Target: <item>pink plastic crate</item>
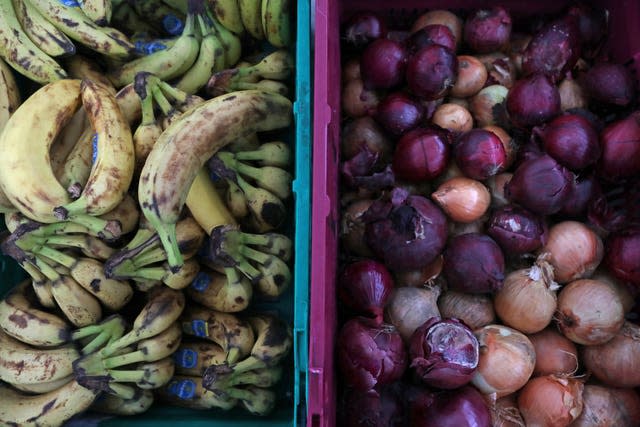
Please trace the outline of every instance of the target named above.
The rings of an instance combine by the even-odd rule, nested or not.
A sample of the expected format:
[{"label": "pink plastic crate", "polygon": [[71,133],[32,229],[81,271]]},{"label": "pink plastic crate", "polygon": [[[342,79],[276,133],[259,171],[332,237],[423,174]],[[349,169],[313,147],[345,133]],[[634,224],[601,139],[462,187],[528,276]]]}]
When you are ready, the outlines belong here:
[{"label": "pink plastic crate", "polygon": [[[565,0],[541,0],[533,2],[518,0],[491,1],[487,0],[396,0],[392,2],[381,0],[315,0],[314,137],[312,187],[312,219],[311,290],[309,344],[308,426],[336,426],[336,371],[334,365],[335,338],[337,325],[335,282],[337,260],[339,215],[338,178],[340,122],[340,23],[356,10],[376,10],[396,19],[411,18],[424,11],[437,8],[454,9],[469,9],[500,4],[507,8],[515,15],[558,12],[571,1]],[[633,61],[636,66],[640,63],[640,2],[636,0],[599,0],[591,3],[608,8],[610,15],[611,44],[607,47],[613,59],[619,62]]]}]

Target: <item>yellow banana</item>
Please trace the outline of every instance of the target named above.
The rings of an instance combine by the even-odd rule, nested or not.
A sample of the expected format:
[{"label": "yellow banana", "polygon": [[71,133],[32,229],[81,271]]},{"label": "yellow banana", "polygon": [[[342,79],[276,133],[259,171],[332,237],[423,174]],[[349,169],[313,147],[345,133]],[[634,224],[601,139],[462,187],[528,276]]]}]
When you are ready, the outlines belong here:
[{"label": "yellow banana", "polygon": [[238,185],[231,180],[227,178],[227,189],[225,193],[225,201],[227,206],[234,217],[238,220],[245,218],[249,213],[248,205],[248,201],[243,192]]},{"label": "yellow banana", "polygon": [[234,399],[221,397],[205,389],[202,384],[202,376],[175,375],[170,383],[156,391],[159,398],[173,405],[196,409],[206,409],[219,408],[224,410],[228,410],[234,407],[238,401]]},{"label": "yellow banana", "polygon": [[93,148],[96,136],[90,123],[85,126],[83,131],[70,151],[62,163],[60,164],[55,172],[56,177],[61,185],[66,189],[69,195],[73,198],[79,198],[83,188],[87,181],[91,171],[93,152]]},{"label": "yellow banana", "polygon": [[231,225],[236,223],[234,218],[225,206],[217,190],[209,177],[208,171],[206,167],[201,167],[193,181],[187,195],[186,204],[192,216],[205,231],[210,235],[211,230],[217,226],[226,224]]},{"label": "yellow banana", "polygon": [[[205,161],[221,148],[235,139],[255,132],[278,129],[289,125],[291,121],[292,103],[287,99],[278,95],[254,91],[241,91],[232,94],[212,99],[196,106],[184,113],[178,121],[161,135],[148,157],[141,174],[138,190],[139,201],[144,215],[159,235],[167,254],[170,266],[177,267],[183,263],[175,234],[175,225],[181,213],[190,187]],[[167,165],[175,165],[170,174],[166,173]]]},{"label": "yellow banana", "polygon": [[49,159],[49,150],[55,138],[75,113],[80,105],[80,81],[65,79],[48,84],[37,91],[21,104],[10,119],[0,137],[0,150],[3,154],[0,158],[0,186],[11,202],[15,206],[26,216],[36,221],[50,223],[58,221],[53,212],[54,207],[66,204],[70,200],[64,188],[60,185],[53,172]]},{"label": "yellow banana", "polygon": [[105,26],[110,24],[112,13],[112,0],[82,0],[80,3],[80,7],[87,17],[88,17],[99,26]]},{"label": "yellow banana", "polygon": [[91,406],[91,410],[102,413],[114,415],[126,416],[137,415],[145,412],[150,409],[154,401],[154,393],[150,390],[144,390],[137,387],[134,397],[130,399],[125,399],[119,396],[108,393],[105,393],[98,397]]},{"label": "yellow banana", "polygon": [[[90,80],[101,85],[115,96],[116,94],[116,90],[109,79],[105,76],[105,72],[101,68],[95,61],[85,56],[78,54],[64,59],[65,68],[71,78],[82,80],[85,79]],[[82,4],[83,4],[88,0],[83,0]]]},{"label": "yellow banana", "polygon": [[244,27],[251,36],[257,40],[261,40],[265,38],[265,36],[262,24],[262,19],[261,0],[237,0],[238,5],[240,10],[240,14]]},{"label": "yellow banana", "polygon": [[65,385],[51,392],[30,396],[13,390],[8,386],[0,385],[0,424],[20,426],[59,426],[74,415],[87,409],[95,399],[97,393],[82,386],[76,381],[72,380]]},{"label": "yellow banana", "polygon": [[213,342],[201,341],[195,341],[185,342],[183,341],[180,346],[173,355],[176,373],[180,375],[185,375],[202,376],[206,368],[213,365],[219,365],[225,363],[227,354],[225,350],[219,345]]},{"label": "yellow banana", "polygon": [[238,0],[207,0],[214,15],[225,28],[238,35],[241,35],[245,30],[241,16]]},{"label": "yellow banana", "polygon": [[[247,278],[238,274],[239,273],[225,275],[209,269],[203,269],[186,290],[187,296],[192,300],[208,308],[219,311],[229,313],[242,311],[247,308],[251,300],[253,292],[253,287]],[[232,280],[235,276],[236,280],[230,283],[230,277]]]},{"label": "yellow banana", "polygon": [[76,52],[75,44],[62,32],[42,16],[38,10],[27,0],[12,0],[16,16],[27,36],[44,52],[52,57],[72,55]]},{"label": "yellow banana", "polygon": [[127,193],[121,202],[113,209],[101,215],[100,218],[107,220],[116,220],[120,222],[123,235],[133,231],[137,228],[140,217],[140,213],[138,203],[131,195]]},{"label": "yellow banana", "polygon": [[293,6],[290,0],[262,0],[262,23],[265,36],[269,43],[276,47],[283,48],[289,46],[291,42],[291,13]]},{"label": "yellow banana", "polygon": [[80,108],[74,115],[66,126],[62,129],[60,133],[53,143],[50,149],[50,159],[51,167],[59,181],[67,158],[78,142],[80,137],[89,123],[84,109]]},{"label": "yellow banana", "polygon": [[121,112],[115,97],[103,85],[84,79],[81,85],[81,91],[83,104],[93,128],[97,135],[97,155],[90,174],[79,198],[70,203],[61,204],[56,210],[62,220],[80,214],[100,215],[111,210],[121,202],[127,192],[133,176],[134,164],[134,152],[131,132],[128,124]]},{"label": "yellow banana", "polygon": [[5,61],[0,58],[0,133],[11,116],[19,106],[21,102],[21,95],[12,71]]},{"label": "yellow banana", "polygon": [[100,261],[90,258],[77,258],[70,268],[70,275],[84,288],[96,297],[104,306],[110,310],[115,311],[119,310],[127,304],[131,299],[133,295],[133,290],[129,282],[110,279],[104,275],[103,265]]},{"label": "yellow banana", "polygon": [[48,393],[53,391],[65,385],[73,380],[73,375],[69,375],[69,376],[56,380],[44,382],[39,382],[31,384],[25,383],[19,383],[11,384],[11,386],[18,390],[26,393],[35,394],[39,394]]},{"label": "yellow banana", "polygon": [[212,26],[212,30],[215,32],[225,49],[225,68],[232,67],[238,62],[241,56],[242,52],[241,40],[238,36],[230,31],[219,22],[216,18],[209,15],[209,21]]}]

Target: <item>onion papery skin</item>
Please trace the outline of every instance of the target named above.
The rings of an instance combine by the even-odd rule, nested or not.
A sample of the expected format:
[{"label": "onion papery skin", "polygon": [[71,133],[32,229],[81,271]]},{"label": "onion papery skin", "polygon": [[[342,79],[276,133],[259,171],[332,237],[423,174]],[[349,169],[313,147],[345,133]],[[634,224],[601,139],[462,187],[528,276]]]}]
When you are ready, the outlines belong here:
[{"label": "onion papery skin", "polygon": [[580,416],[571,425],[571,427],[594,427],[617,426],[630,426],[637,425],[632,423],[624,407],[619,404],[616,394],[612,392],[611,388],[593,384],[585,384],[583,392],[583,410]]},{"label": "onion papery skin", "polygon": [[583,401],[582,397],[584,386],[582,380],[558,377],[550,375],[531,379],[519,393],[518,404],[520,411],[527,426],[552,427],[569,426],[583,411]]}]

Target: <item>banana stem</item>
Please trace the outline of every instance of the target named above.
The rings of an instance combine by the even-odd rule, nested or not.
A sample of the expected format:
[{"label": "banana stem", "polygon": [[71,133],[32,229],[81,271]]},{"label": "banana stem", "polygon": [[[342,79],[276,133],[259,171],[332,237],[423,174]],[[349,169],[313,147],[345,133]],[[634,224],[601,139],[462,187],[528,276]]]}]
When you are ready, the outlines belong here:
[{"label": "banana stem", "polygon": [[53,282],[60,279],[60,276],[58,272],[41,258],[35,255],[35,267],[41,271],[47,278]]},{"label": "banana stem", "polygon": [[246,233],[242,232],[242,240],[245,245],[265,246],[269,245],[271,241],[270,237],[264,234],[258,234]]},{"label": "banana stem", "polygon": [[166,261],[167,257],[165,251],[160,247],[156,247],[151,250],[147,250],[131,259],[136,268],[140,268],[153,263],[162,262]]},{"label": "banana stem", "polygon": [[140,381],[144,379],[146,372],[143,370],[108,370],[109,376],[116,382],[131,382],[135,383]]},{"label": "banana stem", "polygon": [[111,369],[130,364],[144,361],[145,356],[143,352],[138,350],[132,352],[124,354],[103,359],[103,363],[106,369]]},{"label": "banana stem", "polygon": [[74,266],[76,262],[75,258],[60,251],[51,247],[42,245],[37,251],[37,253],[46,257],[54,261],[59,264],[64,266],[70,269]]},{"label": "banana stem", "polygon": [[265,264],[269,259],[269,255],[262,252],[254,249],[250,247],[243,245],[241,249],[243,255],[261,264]]},{"label": "banana stem", "polygon": [[164,95],[169,97],[173,99],[175,103],[181,104],[186,102],[188,98],[188,94],[187,93],[172,86],[164,81],[160,81],[159,86]]},{"label": "banana stem", "polygon": [[81,349],[82,354],[92,354],[98,349],[103,346],[109,341],[110,335],[107,331],[102,331],[99,335]]},{"label": "banana stem", "polygon": [[109,386],[111,393],[116,395],[121,398],[125,400],[129,400],[134,398],[136,393],[135,387],[129,385],[117,383],[109,383]]},{"label": "banana stem", "polygon": [[154,86],[152,90],[153,96],[154,101],[158,104],[164,116],[168,116],[176,111],[175,107],[170,103],[161,90],[158,86]]},{"label": "banana stem", "polygon": [[67,220],[86,227],[90,230],[96,233],[99,237],[111,240],[115,240],[121,236],[121,225],[119,221],[115,220],[104,220],[104,219],[86,214],[74,214],[67,216]]},{"label": "banana stem", "polygon": [[142,117],[141,121],[141,125],[145,126],[154,124],[156,121],[153,105],[153,97],[152,95],[149,81],[147,79],[145,86],[145,97],[141,101]]},{"label": "banana stem", "polygon": [[32,232],[33,235],[41,236],[45,236],[61,234],[72,233],[79,233],[88,234],[92,231],[88,228],[80,224],[72,222],[58,222],[44,225],[40,227]]}]

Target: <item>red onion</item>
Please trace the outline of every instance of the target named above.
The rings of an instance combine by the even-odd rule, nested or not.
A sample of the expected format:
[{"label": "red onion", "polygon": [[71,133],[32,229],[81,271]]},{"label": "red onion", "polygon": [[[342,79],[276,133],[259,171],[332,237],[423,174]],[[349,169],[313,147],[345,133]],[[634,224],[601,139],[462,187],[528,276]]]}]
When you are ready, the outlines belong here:
[{"label": "red onion", "polygon": [[412,54],[431,44],[437,44],[448,48],[455,52],[456,46],[456,40],[454,35],[447,26],[439,24],[431,24],[433,25],[428,25],[411,34],[407,41],[407,45],[408,51]]},{"label": "red onion", "polygon": [[341,274],[338,281],[338,296],[343,304],[360,315],[373,317],[379,325],[382,321],[384,308],[394,287],[394,279],[384,265],[372,260],[361,260],[347,265]]},{"label": "red onion", "polygon": [[633,99],[635,95],[635,85],[633,77],[630,71],[623,65],[616,63],[601,62],[592,66],[584,75],[581,83],[590,98],[604,104],[624,106],[628,105]]},{"label": "red onion", "polygon": [[408,60],[406,74],[407,83],[412,93],[427,100],[436,100],[444,97],[455,83],[458,70],[458,63],[456,55],[452,50],[440,45],[433,44],[425,47],[418,51]]},{"label": "red onion", "polygon": [[505,195],[505,187],[507,183],[512,179],[513,174],[508,172],[504,172],[489,178],[486,183],[490,190],[492,199],[491,204],[492,208],[498,208],[510,204]]},{"label": "red onion", "polygon": [[611,235],[607,239],[605,245],[605,251],[604,264],[615,277],[624,282],[630,283],[636,286],[640,286],[640,228],[636,227],[626,229]]},{"label": "red onion", "polygon": [[523,54],[522,71],[525,76],[538,73],[543,73],[550,77],[553,82],[557,81],[573,68],[580,56],[580,44],[578,27],[576,18],[572,16],[567,16],[548,24],[535,34],[525,50]]},{"label": "red onion", "polygon": [[588,5],[584,2],[579,2],[570,6],[567,13],[577,18],[577,22],[579,34],[579,39],[582,46],[583,56],[592,57],[597,53],[597,49],[600,45],[607,33],[607,22],[608,14],[606,10],[601,8],[597,8],[592,5]]},{"label": "red onion", "polygon": [[397,86],[403,82],[406,63],[406,53],[402,45],[398,42],[387,39],[377,39],[371,43],[364,49],[361,59],[361,71],[362,79],[366,87],[383,89]]},{"label": "red onion", "polygon": [[555,161],[552,157],[545,154],[538,157],[529,159],[520,164],[515,170],[512,179],[505,185],[505,193],[508,199],[537,214],[546,215],[557,213],[563,206],[566,200],[570,196],[575,184],[573,174]]},{"label": "red onion", "polygon": [[481,9],[474,12],[468,17],[464,26],[464,38],[466,42],[475,52],[482,53],[487,53],[501,50],[506,47],[509,42],[512,26],[511,16],[507,10],[499,5],[490,9]]},{"label": "red onion", "polygon": [[452,33],[456,41],[456,45],[458,46],[462,39],[462,28],[463,24],[461,18],[452,12],[441,9],[434,9],[436,10],[431,10],[421,15],[414,21],[410,31],[413,33],[429,25],[444,25],[448,27]]},{"label": "red onion", "polygon": [[561,111],[561,102],[558,89],[547,76],[540,74],[532,74],[534,75],[517,80],[507,95],[506,106],[511,122],[518,127],[526,128],[539,125],[549,120],[558,115]]},{"label": "red onion", "polygon": [[487,234],[493,238],[500,246],[506,254],[522,254],[535,251],[544,244],[546,236],[546,228],[542,218],[523,208],[511,205],[507,205],[493,211],[487,224]]},{"label": "red onion", "polygon": [[593,173],[585,175],[580,175],[576,177],[575,187],[559,212],[558,213],[564,217],[575,218],[584,216],[587,211],[590,204],[600,191],[600,186],[598,181]]},{"label": "red onion", "polygon": [[477,367],[479,356],[479,345],[477,340],[470,328],[457,319],[441,319],[433,317],[416,329],[411,338],[409,350],[410,367],[426,385],[444,389],[451,389],[460,387],[468,383],[472,378]]},{"label": "red onion", "polygon": [[366,243],[365,238],[365,224],[362,219],[362,215],[366,212],[373,202],[373,200],[367,199],[362,199],[351,202],[344,211],[341,220],[341,225],[340,236],[343,244],[346,250],[356,255],[365,256],[373,256],[373,253]]},{"label": "red onion", "polygon": [[447,234],[447,221],[445,215],[435,204],[425,197],[414,195],[407,195],[405,191],[397,189],[392,192],[391,200],[374,202],[365,215],[367,243],[378,257],[392,270],[415,270],[427,265],[437,257],[445,246]]},{"label": "red onion", "polygon": [[636,226],[640,226],[640,210],[636,207],[640,206],[640,175],[638,178],[627,180],[621,183],[616,183],[609,185],[598,186],[594,190],[594,194],[589,204],[587,214],[590,223],[600,230],[601,234],[605,235],[611,232],[619,231],[627,227]]},{"label": "red onion", "polygon": [[407,366],[407,355],[403,341],[396,329],[391,325],[379,325],[371,319],[357,317],[351,319],[345,323],[338,334],[337,343],[337,358],[338,366],[348,385],[358,390],[368,390],[378,385],[389,384],[401,378]]},{"label": "red onion", "polygon": [[478,233],[468,233],[453,237],[448,244],[444,254],[444,260],[443,273],[450,289],[472,293],[487,293],[496,291],[502,286],[505,266],[503,253],[500,248],[489,236]]},{"label": "red onion", "polygon": [[617,180],[637,175],[640,170],[640,111],[635,111],[625,118],[612,123],[605,128],[600,135],[600,139],[602,147],[602,155],[599,164],[599,174],[608,179],[613,180]]},{"label": "red onion", "polygon": [[390,160],[393,150],[393,146],[381,128],[374,119],[368,116],[363,116],[350,121],[345,124],[342,131],[341,139],[342,159],[350,159],[359,153],[365,145],[373,152],[380,154],[380,161],[386,164]]},{"label": "red onion", "polygon": [[556,118],[539,128],[533,130],[540,137],[544,150],[559,163],[573,171],[579,171],[595,163],[598,159],[600,155],[600,147],[597,132],[588,120],[581,116],[576,114],[566,114]]},{"label": "red onion", "polygon": [[363,47],[374,40],[385,37],[387,33],[386,25],[380,16],[372,12],[360,12],[351,17],[347,23],[344,33],[344,38],[347,43],[355,47]]},{"label": "red onion", "polygon": [[421,128],[413,130],[407,133],[398,141],[393,158],[393,167],[394,173],[398,178],[409,181],[414,182],[433,179],[443,173],[447,166],[449,160],[452,137],[450,132],[444,129],[433,127],[428,128]]},{"label": "red onion", "polygon": [[626,425],[633,426],[640,425],[640,396],[637,390],[625,388],[613,388],[609,390],[615,397],[621,411],[625,413],[627,422]]},{"label": "red onion", "polygon": [[387,131],[394,136],[399,136],[412,129],[417,126],[422,119],[424,112],[421,105],[405,93],[399,92],[394,92],[386,97],[379,103],[375,114],[375,118],[382,126]]},{"label": "red onion", "polygon": [[400,427],[404,425],[404,416],[402,408],[402,401],[398,393],[393,390],[391,386],[379,386],[369,390],[364,391],[351,389],[345,389],[342,405],[340,405],[339,421],[341,426],[346,427],[360,427],[364,426],[373,427]]},{"label": "red onion", "polygon": [[459,389],[436,392],[429,397],[418,399],[410,399],[410,426],[415,427],[491,427],[491,412],[482,395],[473,387],[466,386]]},{"label": "red onion", "polygon": [[460,169],[467,177],[479,180],[484,180],[503,171],[506,160],[506,153],[503,145],[499,137],[492,132],[482,129],[476,128],[461,135],[455,143],[453,148],[453,152],[456,163]]}]

